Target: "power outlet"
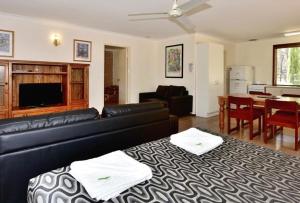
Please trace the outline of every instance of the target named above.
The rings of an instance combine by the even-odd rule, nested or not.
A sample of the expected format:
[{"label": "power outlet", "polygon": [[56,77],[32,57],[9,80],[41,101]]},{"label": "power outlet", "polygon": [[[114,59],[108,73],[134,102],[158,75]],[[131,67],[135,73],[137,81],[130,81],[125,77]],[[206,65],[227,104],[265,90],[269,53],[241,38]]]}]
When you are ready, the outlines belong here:
[{"label": "power outlet", "polygon": [[194,64],[193,63],[189,63],[188,65],[189,69],[189,72],[193,72],[194,66]]}]

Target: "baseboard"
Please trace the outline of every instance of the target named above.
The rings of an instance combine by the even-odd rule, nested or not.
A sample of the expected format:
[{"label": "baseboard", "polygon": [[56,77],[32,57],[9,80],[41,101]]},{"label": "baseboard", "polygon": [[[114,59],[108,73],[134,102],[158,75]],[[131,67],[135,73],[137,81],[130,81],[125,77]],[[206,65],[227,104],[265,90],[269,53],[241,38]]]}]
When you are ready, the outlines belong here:
[{"label": "baseboard", "polygon": [[207,113],[204,115],[199,116],[199,117],[208,118],[216,116],[219,114],[219,111],[217,111],[215,112]]}]

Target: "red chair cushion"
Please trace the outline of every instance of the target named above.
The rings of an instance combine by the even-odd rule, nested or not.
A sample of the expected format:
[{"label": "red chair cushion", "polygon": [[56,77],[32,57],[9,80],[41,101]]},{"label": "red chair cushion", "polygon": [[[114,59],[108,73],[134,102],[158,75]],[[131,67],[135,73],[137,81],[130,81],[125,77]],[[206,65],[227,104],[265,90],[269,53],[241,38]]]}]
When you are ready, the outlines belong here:
[{"label": "red chair cushion", "polygon": [[287,124],[291,126],[296,126],[296,118],[295,113],[291,112],[281,111],[277,111],[275,114],[271,115],[269,119],[268,119],[270,123],[277,124],[275,123],[279,124],[282,123]]},{"label": "red chair cushion", "polygon": [[[243,120],[249,120],[249,118],[251,114],[250,108],[249,107],[245,107],[241,109],[231,110],[230,113],[230,117],[237,118],[239,118]],[[264,110],[263,113],[261,110],[257,109],[254,108],[253,111],[253,119],[256,119],[260,117],[264,114]]]}]

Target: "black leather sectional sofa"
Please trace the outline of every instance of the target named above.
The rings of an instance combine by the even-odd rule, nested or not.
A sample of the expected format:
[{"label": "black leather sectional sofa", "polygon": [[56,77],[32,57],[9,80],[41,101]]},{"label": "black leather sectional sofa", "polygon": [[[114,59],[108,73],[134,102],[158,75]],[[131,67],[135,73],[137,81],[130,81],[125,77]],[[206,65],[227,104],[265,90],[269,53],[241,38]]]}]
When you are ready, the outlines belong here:
[{"label": "black leather sectional sofa", "polygon": [[189,115],[192,112],[193,108],[193,96],[189,94],[185,87],[183,86],[172,86],[174,85],[167,86],[159,85],[156,91],[154,92],[148,92],[140,93],[139,96],[139,102],[160,102],[164,104],[164,106],[169,108],[171,114],[179,116]]},{"label": "black leather sectional sofa", "polygon": [[178,132],[178,120],[176,116],[169,115],[169,110],[158,103],[146,103],[142,104],[131,104],[104,108],[101,117],[96,109],[80,110],[41,116],[4,120],[0,121],[0,203],[25,203],[27,187],[29,179],[46,172],[67,165],[76,160],[81,160],[99,156],[112,151],[127,148],[154,140],[169,136],[170,134]]}]

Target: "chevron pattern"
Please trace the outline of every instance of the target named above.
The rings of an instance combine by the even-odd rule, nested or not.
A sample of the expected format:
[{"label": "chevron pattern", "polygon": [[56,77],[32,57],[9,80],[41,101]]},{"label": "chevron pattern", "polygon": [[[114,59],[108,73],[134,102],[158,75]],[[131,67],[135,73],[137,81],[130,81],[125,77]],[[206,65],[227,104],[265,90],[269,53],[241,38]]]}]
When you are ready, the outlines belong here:
[{"label": "chevron pattern", "polygon": [[[264,203],[268,202],[289,203],[300,203],[300,158],[289,156],[275,151],[244,142],[225,136],[223,145],[201,156],[197,156],[187,152],[171,144],[168,138],[148,143],[125,150],[128,155],[141,162],[146,164],[152,168],[153,174],[152,179],[129,189],[116,198],[110,200],[109,202],[118,203],[123,203],[127,202],[136,203],[153,202],[188,203],[206,203],[210,202],[219,203],[223,202],[238,203],[242,202],[253,203]],[[70,167],[66,167],[38,176],[30,181],[28,189],[28,203],[79,203],[94,202],[87,194],[83,187],[68,173]]]}]

